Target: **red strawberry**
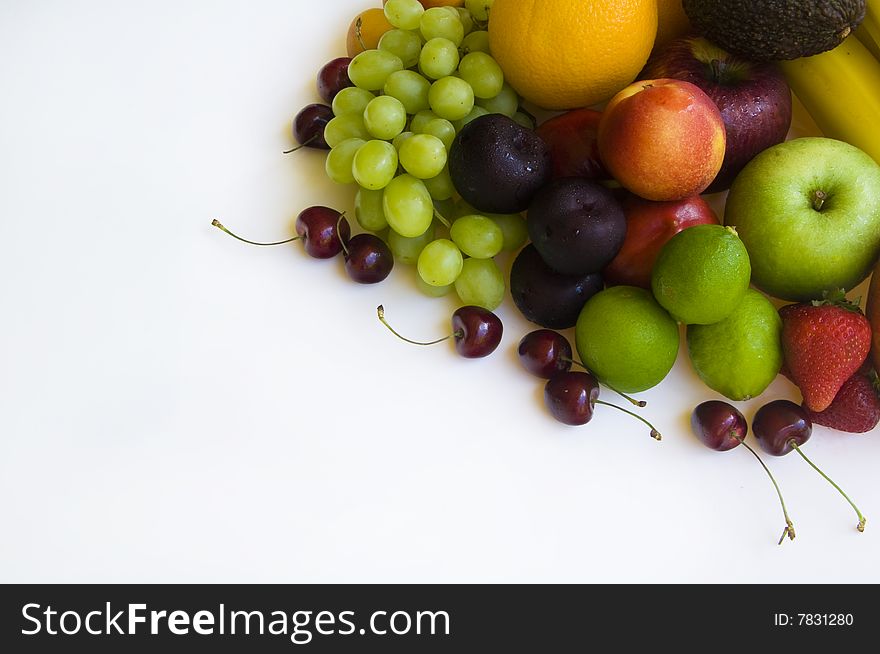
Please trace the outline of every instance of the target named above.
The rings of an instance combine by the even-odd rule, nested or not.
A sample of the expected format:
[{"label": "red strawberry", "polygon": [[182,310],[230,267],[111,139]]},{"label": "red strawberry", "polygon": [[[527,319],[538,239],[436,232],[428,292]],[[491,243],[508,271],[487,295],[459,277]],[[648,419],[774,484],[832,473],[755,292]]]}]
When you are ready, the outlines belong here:
[{"label": "red strawberry", "polygon": [[848,303],[841,294],[821,301],[783,306],[779,312],[783,321],[782,342],[785,362],[793,380],[801,391],[806,405],[811,411],[820,412],[828,408],[843,385],[865,362],[871,347],[871,326],[856,304]]},{"label": "red strawberry", "polygon": [[845,382],[829,407],[820,412],[811,411],[808,407],[804,406],[813,423],[818,424],[838,430],[853,433],[863,433],[871,430],[880,423],[880,401],[875,386],[876,374],[873,378],[858,372]]}]

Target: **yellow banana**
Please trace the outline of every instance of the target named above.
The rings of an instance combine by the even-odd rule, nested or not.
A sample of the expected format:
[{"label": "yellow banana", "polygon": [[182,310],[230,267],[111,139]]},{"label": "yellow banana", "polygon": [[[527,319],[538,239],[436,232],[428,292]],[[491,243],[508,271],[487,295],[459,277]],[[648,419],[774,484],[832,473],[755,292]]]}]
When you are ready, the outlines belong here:
[{"label": "yellow banana", "polygon": [[855,36],[851,35],[838,48],[813,56],[779,63],[794,93],[802,103],[825,136],[848,142],[864,151],[880,163],[880,64]]},{"label": "yellow banana", "polygon": [[866,13],[863,21],[856,31],[856,34],[861,43],[869,50],[878,61],[880,61],[880,0],[867,0],[866,5]]}]

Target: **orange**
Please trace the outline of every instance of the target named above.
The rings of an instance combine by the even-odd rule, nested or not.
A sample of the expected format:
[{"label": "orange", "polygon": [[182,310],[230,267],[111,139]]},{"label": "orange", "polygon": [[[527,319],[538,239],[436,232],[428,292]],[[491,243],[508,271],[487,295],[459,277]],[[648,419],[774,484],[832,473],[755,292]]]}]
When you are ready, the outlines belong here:
[{"label": "orange", "polygon": [[383,34],[393,28],[385,16],[383,8],[371,8],[362,12],[355,17],[350,24],[346,38],[346,47],[348,56],[353,57],[366,50],[377,48],[379,40]]},{"label": "orange", "polygon": [[689,33],[692,29],[688,18],[683,9],[682,0],[657,0],[658,12],[658,26],[655,47],[661,47],[670,41],[685,35]]},{"label": "orange", "polygon": [[657,30],[657,0],[646,0],[495,0],[490,13],[489,32],[491,53],[503,70],[506,79],[521,96],[542,108],[556,110],[584,107],[605,101],[632,82],[645,64],[653,46]]}]

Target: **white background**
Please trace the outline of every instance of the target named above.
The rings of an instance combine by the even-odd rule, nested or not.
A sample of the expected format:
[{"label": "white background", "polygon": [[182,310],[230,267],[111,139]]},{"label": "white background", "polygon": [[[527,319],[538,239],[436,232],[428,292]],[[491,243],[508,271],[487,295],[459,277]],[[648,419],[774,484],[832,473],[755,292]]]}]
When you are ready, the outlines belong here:
[{"label": "white background", "polygon": [[[246,247],[209,226],[215,216],[251,238],[273,240],[289,235],[296,213],[313,203],[351,210],[353,193],[324,180],[322,153],[280,154],[291,145],[289,122],[302,105],[317,100],[313,74],[328,60],[344,53],[344,34],[350,20],[369,0],[79,2],[4,0],[0,6],[0,461],[0,581],[356,582],[735,582],[880,581],[879,433],[855,437],[818,428],[805,450],[852,495],[869,518],[866,534],[857,534],[855,514],[797,455],[768,461],[783,487],[798,534],[797,541],[775,545],[784,523],[772,487],[757,463],[742,449],[719,455],[702,447],[687,427],[692,406],[713,396],[692,373],[684,349],[667,381],[642,396],[666,439],[656,444],[638,422],[601,408],[590,425],[572,429],[553,422],[542,406],[542,383],[521,370],[514,355],[518,339],[530,329],[508,300],[500,310],[506,333],[498,353],[482,361],[462,361],[449,344],[421,349],[399,342],[376,321],[375,306],[382,302],[398,330],[425,340],[446,333],[454,301],[423,298],[413,287],[413,271],[400,268],[380,287],[362,287],[346,280],[340,261],[312,261],[298,245],[271,249]],[[764,399],[797,396],[780,378],[760,401],[743,406],[749,419]]]}]

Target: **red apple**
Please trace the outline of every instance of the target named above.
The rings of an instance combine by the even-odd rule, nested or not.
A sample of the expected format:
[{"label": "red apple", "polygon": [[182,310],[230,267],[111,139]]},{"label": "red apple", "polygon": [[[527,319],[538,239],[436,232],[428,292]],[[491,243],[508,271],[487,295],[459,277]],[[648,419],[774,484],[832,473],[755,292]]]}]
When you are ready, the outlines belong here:
[{"label": "red apple", "polygon": [[598,131],[598,146],[601,159],[607,169],[621,185],[643,198],[659,201],[673,201],[702,193],[715,178],[723,162],[726,141],[724,124],[718,107],[701,89],[689,82],[667,78],[634,82],[611,99],[603,112]]},{"label": "red apple", "polygon": [[730,54],[701,37],[686,37],[671,42],[653,55],[640,75],[647,79],[660,77],[684,80],[697,86],[707,94],[719,108],[726,129],[726,150],[722,169],[706,191],[715,192],[727,190],[735,177],[752,158],[762,151],[785,140],[791,124],[792,114],[792,97],[790,89],[781,71],[773,63],[755,63]]},{"label": "red apple", "polygon": [[599,157],[597,138],[601,112],[589,109],[576,109],[556,116],[544,122],[535,131],[549,148],[551,156],[552,178],[571,177],[581,177],[593,179],[609,179],[610,177]]},{"label": "red apple", "polygon": [[687,228],[701,224],[719,224],[719,220],[710,206],[698,195],[672,202],[659,202],[646,200],[629,193],[622,202],[627,228],[624,244],[614,259],[602,272],[607,285],[629,285],[650,289],[652,270],[661,249],[675,234]]}]

